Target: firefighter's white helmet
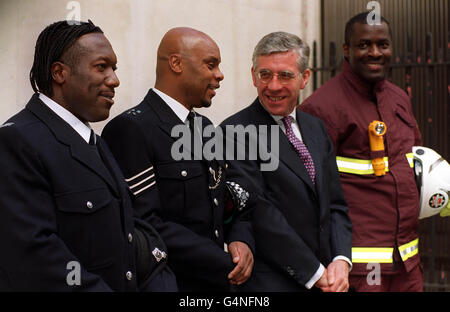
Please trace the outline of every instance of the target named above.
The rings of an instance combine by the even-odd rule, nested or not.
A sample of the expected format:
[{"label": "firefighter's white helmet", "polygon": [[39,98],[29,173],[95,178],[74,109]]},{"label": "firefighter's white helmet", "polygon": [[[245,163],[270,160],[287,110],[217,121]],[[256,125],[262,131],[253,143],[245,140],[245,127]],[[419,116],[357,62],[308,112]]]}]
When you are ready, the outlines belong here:
[{"label": "firefighter's white helmet", "polygon": [[441,216],[450,216],[450,164],[432,149],[420,146],[414,146],[413,149],[415,176],[416,174],[416,181],[420,194],[420,208],[419,219],[427,218],[441,212]]}]

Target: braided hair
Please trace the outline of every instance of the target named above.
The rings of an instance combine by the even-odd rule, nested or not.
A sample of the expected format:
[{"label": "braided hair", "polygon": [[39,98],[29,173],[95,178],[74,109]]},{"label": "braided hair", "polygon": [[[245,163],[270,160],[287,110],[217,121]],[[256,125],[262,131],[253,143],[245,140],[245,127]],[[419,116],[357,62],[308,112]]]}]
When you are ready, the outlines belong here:
[{"label": "braided hair", "polygon": [[67,21],[62,21],[56,22],[46,27],[40,34],[36,43],[33,65],[30,71],[30,83],[35,93],[39,92],[51,96],[53,95],[51,67],[54,62],[61,61],[73,69],[81,52],[81,46],[75,48],[77,39],[82,36],[89,33],[104,33],[101,29],[93,24],[91,20],[87,22],[83,22],[71,23]]}]

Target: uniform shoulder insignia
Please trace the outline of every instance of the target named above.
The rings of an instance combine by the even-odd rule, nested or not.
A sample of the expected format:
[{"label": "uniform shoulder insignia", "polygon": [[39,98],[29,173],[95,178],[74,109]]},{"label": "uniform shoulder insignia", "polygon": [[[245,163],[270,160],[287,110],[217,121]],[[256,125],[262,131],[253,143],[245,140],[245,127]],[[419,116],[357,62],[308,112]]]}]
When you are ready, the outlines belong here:
[{"label": "uniform shoulder insignia", "polygon": [[142,111],[138,109],[134,108],[133,108],[129,110],[124,113],[128,115],[136,116],[140,114],[141,114]]},{"label": "uniform shoulder insignia", "polygon": [[250,196],[249,192],[245,190],[242,186],[235,182],[231,181],[227,181],[226,184],[229,192],[231,196],[233,202],[235,206],[240,212],[246,205],[246,203]]},{"label": "uniform shoulder insignia", "polygon": [[0,128],[3,128],[8,127],[14,125],[14,123],[12,122],[8,122],[10,123],[6,123],[0,126]]}]

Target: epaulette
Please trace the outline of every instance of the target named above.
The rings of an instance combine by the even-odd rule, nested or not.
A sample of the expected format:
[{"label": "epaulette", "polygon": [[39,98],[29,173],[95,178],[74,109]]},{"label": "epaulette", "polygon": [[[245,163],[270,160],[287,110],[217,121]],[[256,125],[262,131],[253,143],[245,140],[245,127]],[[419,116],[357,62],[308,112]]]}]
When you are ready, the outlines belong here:
[{"label": "epaulette", "polygon": [[4,123],[4,124],[0,126],[0,128],[3,128],[8,127],[14,125],[14,123],[12,122],[8,122],[10,123]]},{"label": "epaulette", "polygon": [[140,114],[141,114],[142,111],[138,109],[133,108],[125,112],[125,114],[130,115],[136,116]]}]

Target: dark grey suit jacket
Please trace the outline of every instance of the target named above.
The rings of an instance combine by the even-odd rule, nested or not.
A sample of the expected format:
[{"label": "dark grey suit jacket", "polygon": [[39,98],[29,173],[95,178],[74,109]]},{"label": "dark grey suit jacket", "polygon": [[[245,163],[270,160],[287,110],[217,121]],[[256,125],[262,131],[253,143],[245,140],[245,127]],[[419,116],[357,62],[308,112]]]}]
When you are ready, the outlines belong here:
[{"label": "dark grey suit jacket", "polygon": [[[280,128],[276,127],[275,138],[279,140],[279,150],[272,149],[273,157],[278,157],[279,165],[275,171],[260,171],[262,160],[259,154],[256,160],[230,161],[228,174],[229,178],[239,183],[255,195],[249,204],[252,210],[252,223],[256,245],[254,270],[251,278],[241,288],[248,291],[298,291],[305,290],[304,286],[312,277],[321,263],[326,267],[334,257],[341,255],[351,259],[351,224],[348,214],[348,209],[342,193],[333,147],[323,124],[319,119],[297,110],[296,115],[303,139],[313,159],[316,171],[316,185],[313,184],[300,158]],[[268,150],[274,145],[271,141],[271,125],[278,125],[257,99],[253,104],[225,120],[221,125],[226,133],[226,125],[254,125],[261,131],[265,131],[262,126],[267,126]]]}]

